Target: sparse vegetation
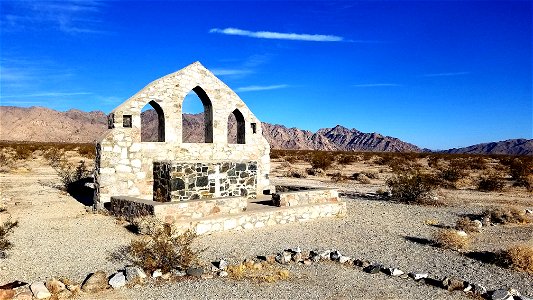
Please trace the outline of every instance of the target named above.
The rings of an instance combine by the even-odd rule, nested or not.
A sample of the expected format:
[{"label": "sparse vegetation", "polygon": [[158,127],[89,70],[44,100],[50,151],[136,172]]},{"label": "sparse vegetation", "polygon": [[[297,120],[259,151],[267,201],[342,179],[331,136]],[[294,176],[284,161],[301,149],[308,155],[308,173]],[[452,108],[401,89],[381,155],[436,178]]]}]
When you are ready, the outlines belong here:
[{"label": "sparse vegetation", "polygon": [[152,234],[131,241],[124,251],[127,260],[149,272],[153,272],[157,269],[161,269],[164,273],[174,269],[179,269],[184,270],[198,262],[198,255],[199,251],[194,251],[191,246],[196,236],[192,231],[188,231],[182,234],[174,236],[170,225],[165,225],[160,228],[155,229]]},{"label": "sparse vegetation", "polygon": [[496,224],[522,224],[533,223],[533,217],[525,214],[525,212],[515,208],[495,207],[497,208],[486,209],[482,214],[483,217],[489,220],[489,222]]},{"label": "sparse vegetation", "polygon": [[523,245],[516,245],[509,248],[500,252],[498,256],[498,264],[502,265],[518,270],[527,272],[533,274],[533,245],[521,244]]},{"label": "sparse vegetation", "polygon": [[480,231],[480,227],[479,227],[477,222],[474,221],[467,217],[462,217],[456,221],[455,229],[463,231],[469,233],[479,232]]},{"label": "sparse vegetation", "polygon": [[325,170],[326,170],[331,167],[334,161],[334,154],[323,151],[318,151],[312,155],[309,161],[313,169],[314,168],[319,168]]},{"label": "sparse vegetation", "polygon": [[498,174],[494,172],[490,172],[485,174],[481,176],[477,184],[477,189],[481,191],[487,192],[492,191],[500,191],[504,188],[505,184],[502,177],[498,175]]},{"label": "sparse vegetation", "polygon": [[261,263],[249,264],[243,263],[236,265],[231,265],[227,267],[227,271],[230,277],[234,279],[241,280],[248,280],[260,283],[263,282],[270,283],[290,278],[290,272],[287,270],[271,264],[265,262]]},{"label": "sparse vegetation", "polygon": [[443,229],[436,232],[434,236],[434,240],[436,245],[443,248],[448,249],[459,251],[463,251],[469,248],[471,243],[471,239],[469,235],[457,230],[453,229]]},{"label": "sparse vegetation", "polygon": [[80,184],[83,179],[90,176],[90,172],[87,168],[84,161],[80,160],[77,166],[71,163],[65,161],[59,162],[57,166],[53,166],[57,173],[61,179],[63,189],[68,192],[73,191],[80,187],[77,185]]},{"label": "sparse vegetation", "polygon": [[12,233],[14,228],[18,226],[18,222],[16,221],[14,222],[10,220],[6,220],[1,226],[0,224],[0,258],[2,258],[6,256],[6,251],[12,248],[12,243],[8,240],[8,236]]},{"label": "sparse vegetation", "polygon": [[424,174],[419,171],[412,171],[408,172],[397,172],[385,182],[391,191],[393,199],[408,203],[427,203],[430,194],[435,187],[434,181],[431,176]]}]

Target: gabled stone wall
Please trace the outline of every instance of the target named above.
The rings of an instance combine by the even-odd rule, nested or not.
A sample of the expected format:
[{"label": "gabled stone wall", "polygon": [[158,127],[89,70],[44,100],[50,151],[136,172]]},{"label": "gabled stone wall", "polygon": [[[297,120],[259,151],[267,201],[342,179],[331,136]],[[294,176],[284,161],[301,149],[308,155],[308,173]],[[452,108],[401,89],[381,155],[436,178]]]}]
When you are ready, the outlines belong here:
[{"label": "gabled stone wall", "polygon": [[[99,207],[110,201],[110,197],[115,195],[134,196],[153,200],[153,164],[157,161],[210,162],[223,161],[228,162],[257,161],[257,171],[256,193],[261,194],[270,187],[268,176],[270,167],[269,144],[262,135],[261,124],[238,95],[197,61],[183,69],[154,81],[115,109],[109,116],[108,125],[110,129],[97,144],[98,152],[95,171],[95,205]],[[185,97],[190,91],[194,91],[200,98],[204,106],[206,128],[205,137],[206,143],[182,143],[182,104]],[[141,142],[141,110],[147,104],[152,105],[158,114],[160,123],[159,132],[159,142]],[[227,140],[228,132],[228,116],[233,113],[237,117],[238,127],[238,144],[229,144]]]}]

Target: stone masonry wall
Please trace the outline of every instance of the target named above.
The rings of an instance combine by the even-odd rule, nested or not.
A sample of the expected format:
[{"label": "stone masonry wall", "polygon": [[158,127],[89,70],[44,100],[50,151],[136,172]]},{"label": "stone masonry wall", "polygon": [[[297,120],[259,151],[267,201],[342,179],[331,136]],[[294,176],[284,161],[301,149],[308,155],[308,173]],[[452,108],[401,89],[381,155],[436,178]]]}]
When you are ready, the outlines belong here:
[{"label": "stone masonry wall", "polygon": [[132,221],[136,218],[144,216],[154,215],[159,219],[170,224],[180,221],[188,220],[189,221],[196,219],[220,215],[224,215],[237,214],[244,211],[247,206],[247,198],[243,197],[230,197],[210,199],[205,199],[176,202],[168,202],[164,203],[148,200],[124,196],[111,197],[111,211],[113,215],[124,217],[127,221]]},{"label": "stone masonry wall", "polygon": [[169,162],[154,162],[153,172],[154,182],[153,186],[154,196],[154,200],[161,202],[191,200],[208,198],[242,196],[250,198],[256,198],[257,166],[257,162],[223,162],[211,163]]},{"label": "stone masonry wall", "polygon": [[[154,81],[115,109],[109,116],[109,129],[96,146],[100,148],[95,169],[96,186],[95,205],[99,207],[110,200],[111,196],[118,195],[135,196],[147,199],[153,199],[153,162],[158,161],[173,161],[204,162],[231,161],[235,162],[250,161],[257,161],[257,172],[256,193],[260,194],[270,186],[268,175],[270,170],[269,145],[263,136],[261,124],[238,95],[198,62],[196,62],[179,71]],[[212,139],[205,143],[182,143],[182,104],[185,97],[191,90],[201,94],[203,101],[209,104],[212,117],[209,128],[212,132]],[[161,119],[164,123],[164,142],[141,142],[141,110],[148,102],[159,109]],[[228,144],[228,118],[236,109],[240,112],[244,120],[244,144]]]},{"label": "stone masonry wall", "polygon": [[310,190],[278,193],[273,195],[272,198],[275,204],[276,205],[281,207],[303,205],[317,203],[321,203],[336,202],[340,201],[339,198],[338,191],[335,189],[318,189],[314,190],[312,189]]}]

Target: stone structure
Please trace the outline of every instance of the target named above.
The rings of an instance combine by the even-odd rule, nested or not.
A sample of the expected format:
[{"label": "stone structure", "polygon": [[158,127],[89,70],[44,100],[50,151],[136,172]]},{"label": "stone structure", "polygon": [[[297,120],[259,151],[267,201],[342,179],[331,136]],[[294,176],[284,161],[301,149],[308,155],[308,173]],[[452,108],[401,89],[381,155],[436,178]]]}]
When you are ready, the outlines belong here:
[{"label": "stone structure", "polygon": [[[209,198],[225,196],[244,196],[251,198],[269,191],[269,144],[263,136],[261,124],[237,94],[199,63],[195,62],[181,70],[154,81],[112,111],[108,118],[109,129],[97,145],[97,152],[95,174],[95,207],[100,208],[114,196],[134,196],[139,198],[169,201]],[[182,143],[182,103],[185,97],[190,91],[194,91],[201,100],[204,108],[205,143]],[[146,104],[150,104],[158,114],[158,142],[141,142],[141,111]],[[236,145],[228,142],[228,118],[232,113],[237,123]]]}]

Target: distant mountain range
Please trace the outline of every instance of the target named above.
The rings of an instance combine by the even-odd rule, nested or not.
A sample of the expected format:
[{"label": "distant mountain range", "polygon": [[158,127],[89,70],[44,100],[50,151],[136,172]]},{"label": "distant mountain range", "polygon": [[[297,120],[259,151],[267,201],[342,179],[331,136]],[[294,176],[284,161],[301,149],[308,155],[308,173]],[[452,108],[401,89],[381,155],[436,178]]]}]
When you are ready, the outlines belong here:
[{"label": "distant mountain range", "polygon": [[[106,114],[100,111],[85,112],[73,109],[65,112],[61,112],[43,107],[33,107],[27,108],[8,106],[0,106],[0,140],[9,141],[64,142],[92,142],[100,138],[107,129],[107,119]],[[326,150],[390,152],[415,152],[430,151],[396,138],[382,135],[378,133],[365,133],[338,125],[332,128],[323,128],[314,133],[309,131],[266,123],[262,123],[263,127],[263,134],[273,149],[303,149]],[[475,145],[463,148],[442,151],[449,153],[510,154],[533,155],[533,140],[518,139]],[[203,114],[184,114],[184,124],[185,129],[184,140],[188,142],[200,142],[203,136]],[[157,125],[155,121],[157,117],[154,110],[146,110],[141,116],[143,127],[142,138],[146,141],[153,140],[156,135]],[[230,120],[228,137],[231,141],[235,136],[235,123]]]}]

